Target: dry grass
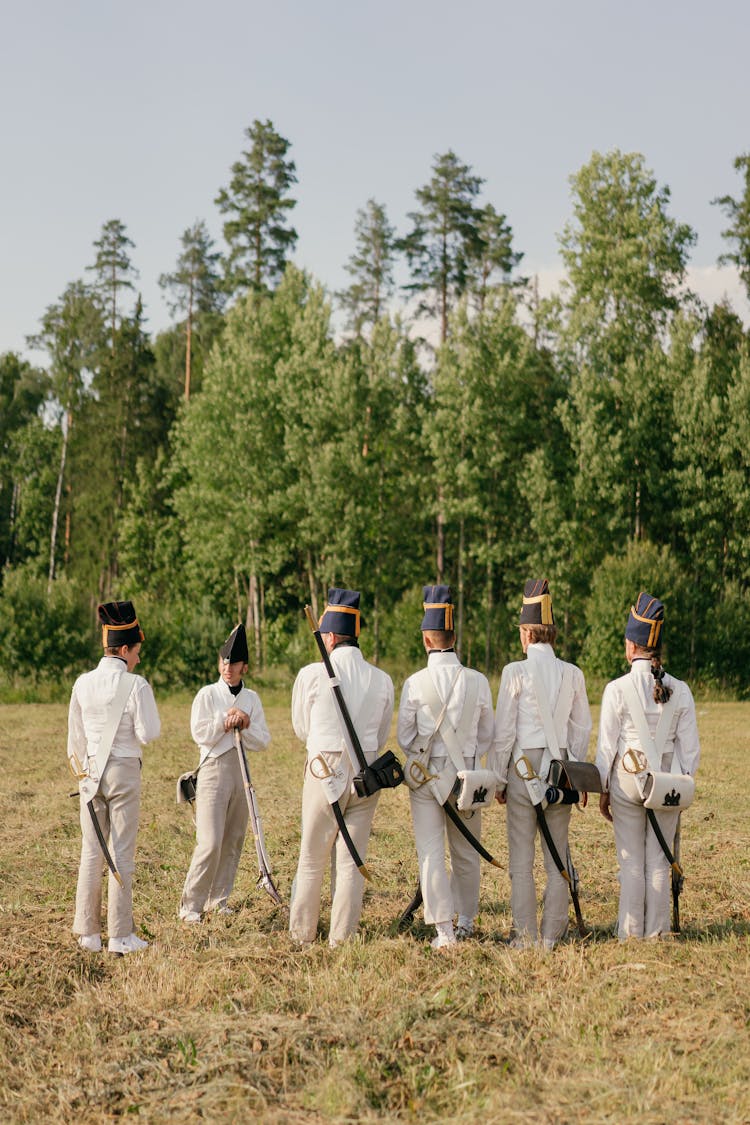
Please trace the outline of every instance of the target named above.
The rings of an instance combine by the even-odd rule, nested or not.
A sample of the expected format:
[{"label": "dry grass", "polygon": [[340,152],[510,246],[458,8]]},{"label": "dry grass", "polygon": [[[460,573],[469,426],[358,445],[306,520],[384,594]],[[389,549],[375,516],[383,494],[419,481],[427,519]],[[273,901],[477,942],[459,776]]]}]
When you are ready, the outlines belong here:
[{"label": "dry grass", "polygon": [[[255,853],[250,842],[235,891],[236,916],[189,928],[178,923],[176,909],[194,838],[190,815],[174,804],[174,779],[195,760],[187,728],[189,699],[161,704],[164,735],[146,754],[135,898],[137,922],[152,944],[145,954],[123,958],[83,954],[70,935],[79,846],[77,807],[64,761],[65,706],[0,706],[0,757],[5,785],[0,866],[0,1113],[9,1122],[101,1122],[127,1115],[151,1121],[360,1122],[390,1120],[576,1123],[748,1122],[750,975],[748,970],[749,866],[744,799],[750,704],[704,704],[699,708],[704,757],[698,797],[684,819],[683,858],[687,877],[682,906],[684,935],[668,942],[621,945],[612,937],[618,887],[611,829],[593,808],[574,818],[570,842],[582,879],[582,905],[593,932],[587,942],[572,940],[549,955],[508,950],[508,879],[502,872],[484,868],[479,938],[448,954],[431,951],[421,922],[406,936],[395,933],[394,921],[412,894],[416,872],[406,792],[384,794],[368,858],[378,882],[366,895],[361,941],[332,952],[323,942],[302,954],[291,950],[283,913],[256,885]],[[251,758],[271,857],[285,898],[294,872],[298,842],[302,753],[291,732],[285,695],[263,697],[274,740],[268,754]],[[487,846],[505,862],[504,815],[499,808],[487,823]]]}]

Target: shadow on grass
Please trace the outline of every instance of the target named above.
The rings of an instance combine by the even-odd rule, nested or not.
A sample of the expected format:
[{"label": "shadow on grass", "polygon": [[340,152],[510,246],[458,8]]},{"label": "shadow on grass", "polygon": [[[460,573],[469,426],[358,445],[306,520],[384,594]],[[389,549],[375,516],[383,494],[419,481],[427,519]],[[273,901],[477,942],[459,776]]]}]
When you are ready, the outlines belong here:
[{"label": "shadow on grass", "polygon": [[716,942],[724,940],[730,937],[747,937],[750,933],[750,922],[744,919],[729,919],[702,927],[695,925],[683,926],[677,940],[689,940],[697,942]]}]

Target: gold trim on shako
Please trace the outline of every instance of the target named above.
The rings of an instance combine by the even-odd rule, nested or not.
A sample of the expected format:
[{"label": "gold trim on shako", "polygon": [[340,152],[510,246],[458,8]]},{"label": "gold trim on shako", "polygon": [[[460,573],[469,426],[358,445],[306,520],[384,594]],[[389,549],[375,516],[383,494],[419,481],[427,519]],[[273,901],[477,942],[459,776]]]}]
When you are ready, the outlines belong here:
[{"label": "gold trim on shako", "polygon": [[108,631],[117,632],[138,628],[141,644],[145,638],[136,618],[135,620],[126,624],[102,624],[102,643],[103,647],[120,647],[109,644],[108,635]]},{"label": "gold trim on shako", "polygon": [[319,620],[319,629],[326,613],[345,613],[356,615],[355,630],[355,637],[360,636],[360,610],[356,607],[334,604],[328,604],[325,609]]},{"label": "gold trim on shako", "polygon": [[550,594],[543,594],[533,597],[523,597],[523,605],[541,604],[541,625],[552,625],[554,621],[552,609],[552,600]]},{"label": "gold trim on shako", "polygon": [[452,603],[423,603],[423,611],[434,609],[441,609],[445,611],[445,616],[444,631],[453,631],[454,627],[454,607]]},{"label": "gold trim on shako", "polygon": [[[631,605],[631,613],[633,617],[641,623],[650,625],[650,629],[648,641],[644,647],[651,648],[657,647],[659,635],[663,624],[663,619],[655,619],[640,615],[636,612],[635,607]],[[657,599],[653,598],[646,608],[647,612]]]}]

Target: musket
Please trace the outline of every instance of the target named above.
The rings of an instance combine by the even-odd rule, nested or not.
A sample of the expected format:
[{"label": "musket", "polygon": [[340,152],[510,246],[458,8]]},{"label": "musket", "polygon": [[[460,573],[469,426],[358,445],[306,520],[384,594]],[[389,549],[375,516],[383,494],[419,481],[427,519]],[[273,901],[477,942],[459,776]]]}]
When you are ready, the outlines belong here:
[{"label": "musket", "polygon": [[[106,863],[110,871],[120,887],[124,888],[122,877],[117,870],[113,859],[110,853],[94,807],[95,793],[86,803],[98,841]],[[81,771],[81,765],[75,755],[79,773],[74,768],[70,757],[69,762],[71,771],[79,782],[79,792],[81,796],[85,796],[80,787],[80,781],[91,781],[89,774]]]},{"label": "musket", "polygon": [[679,897],[684,881],[683,871],[679,862],[679,819],[675,837],[675,849],[673,853],[670,849],[659,825],[653,809],[645,808],[648,819],[671,869],[673,912],[673,932],[680,933],[679,906]]},{"label": "musket", "polygon": [[270,896],[277,905],[283,905],[283,901],[274,882],[270,865],[266,850],[262,823],[257,802],[257,798],[252,782],[246,755],[242,742],[239,728],[234,727],[234,741],[238,756],[249,813],[259,867],[259,875],[256,885],[263,888]]},{"label": "musket", "polygon": [[[316,641],[327,673],[331,682],[331,687],[338,706],[339,715],[344,725],[350,743],[361,769],[366,769],[367,763],[355,730],[323,640],[310,606],[305,605],[305,614]],[[372,876],[359,854],[349,832],[339,800],[335,800],[330,803],[340,833],[355,865],[365,879],[372,882]]]}]

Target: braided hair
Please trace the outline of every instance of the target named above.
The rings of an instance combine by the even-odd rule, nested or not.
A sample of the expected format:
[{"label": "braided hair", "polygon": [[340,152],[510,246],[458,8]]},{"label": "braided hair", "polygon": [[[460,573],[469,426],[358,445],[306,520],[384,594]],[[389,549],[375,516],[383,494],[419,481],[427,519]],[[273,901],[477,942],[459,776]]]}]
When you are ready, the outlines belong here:
[{"label": "braided hair", "polygon": [[654,678],[653,698],[655,702],[663,704],[667,702],[671,696],[673,689],[664,683],[665,670],[662,665],[661,654],[661,647],[653,648],[634,645],[635,652],[639,655],[650,659],[652,674]]},{"label": "braided hair", "polygon": [[651,656],[651,668],[655,683],[654,682],[653,697],[655,702],[665,704],[670,698],[672,693],[672,689],[664,683],[664,679],[665,671],[661,662],[661,650],[654,650]]}]

